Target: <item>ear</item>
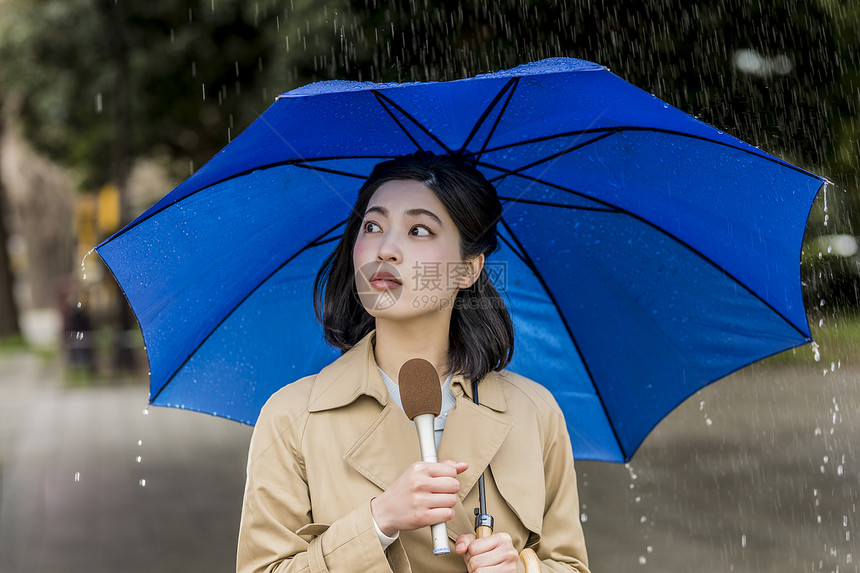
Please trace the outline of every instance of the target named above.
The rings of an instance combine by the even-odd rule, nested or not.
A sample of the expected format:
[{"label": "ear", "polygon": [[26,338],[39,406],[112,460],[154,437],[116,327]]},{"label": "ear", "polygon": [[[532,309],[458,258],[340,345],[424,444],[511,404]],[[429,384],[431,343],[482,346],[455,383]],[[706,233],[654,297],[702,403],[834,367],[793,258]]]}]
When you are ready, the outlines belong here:
[{"label": "ear", "polygon": [[484,254],[481,254],[476,257],[464,261],[463,269],[463,273],[459,278],[459,282],[458,287],[462,290],[470,287],[477,281],[483,269],[485,260]]}]

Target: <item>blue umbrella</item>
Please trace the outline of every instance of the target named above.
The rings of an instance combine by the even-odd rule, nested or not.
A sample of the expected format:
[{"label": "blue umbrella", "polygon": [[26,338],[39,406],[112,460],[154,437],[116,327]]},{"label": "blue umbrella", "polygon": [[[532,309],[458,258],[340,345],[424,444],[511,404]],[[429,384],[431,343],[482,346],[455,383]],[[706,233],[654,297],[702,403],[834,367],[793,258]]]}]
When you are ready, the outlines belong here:
[{"label": "blue umbrella", "polygon": [[316,83],[288,92],[205,166],[97,249],[122,287],[141,325],[150,364],[151,404],[199,410],[253,425],[265,400],[281,386],[320,369],[338,355],[326,346],[312,311],[312,283],[321,262],[334,245],[364,177],[382,160],[423,150],[469,156],[496,186],[505,210],[499,227],[503,245],[488,266],[512,313],[518,343],[511,369],[546,385],[565,412],[576,458],[626,462],[662,417],[700,388],[754,361],[811,341],[800,289],[800,250],[810,206],[824,180],[694,119],[592,63],[573,59],[550,59],[503,71],[452,82],[385,84],[332,81]]}]

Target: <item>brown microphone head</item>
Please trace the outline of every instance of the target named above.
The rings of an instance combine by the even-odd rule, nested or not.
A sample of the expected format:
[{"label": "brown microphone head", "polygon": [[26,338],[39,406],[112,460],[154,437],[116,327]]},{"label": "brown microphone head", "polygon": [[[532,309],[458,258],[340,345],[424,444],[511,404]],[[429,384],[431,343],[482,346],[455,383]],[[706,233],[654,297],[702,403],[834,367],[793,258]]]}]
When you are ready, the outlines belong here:
[{"label": "brown microphone head", "polygon": [[403,409],[409,419],[413,419],[419,415],[428,413],[438,416],[441,411],[442,399],[440,379],[434,367],[429,361],[419,358],[407,360],[400,369],[398,381]]}]

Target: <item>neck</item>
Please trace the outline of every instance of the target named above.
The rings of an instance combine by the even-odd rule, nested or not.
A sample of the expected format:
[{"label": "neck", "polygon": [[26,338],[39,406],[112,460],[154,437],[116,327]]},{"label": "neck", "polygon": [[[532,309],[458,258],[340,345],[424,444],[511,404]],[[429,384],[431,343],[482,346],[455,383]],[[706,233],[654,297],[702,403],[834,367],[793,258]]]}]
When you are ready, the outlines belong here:
[{"label": "neck", "polygon": [[448,355],[449,345],[449,321],[435,320],[428,320],[403,322],[377,319],[374,352],[377,365],[396,382],[400,369],[405,362],[414,358],[423,358],[433,365],[440,377],[440,385],[446,380],[449,367]]}]

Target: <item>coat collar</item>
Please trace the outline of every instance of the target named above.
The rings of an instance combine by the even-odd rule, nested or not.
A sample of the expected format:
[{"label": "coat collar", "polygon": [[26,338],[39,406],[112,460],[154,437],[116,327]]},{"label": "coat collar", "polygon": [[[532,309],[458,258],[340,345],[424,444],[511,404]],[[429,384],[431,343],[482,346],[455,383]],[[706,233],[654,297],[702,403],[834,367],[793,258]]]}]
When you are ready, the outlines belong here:
[{"label": "coat collar", "polygon": [[335,361],[320,371],[316,378],[309,401],[309,412],[316,412],[339,408],[350,404],[364,394],[371,397],[385,407],[389,401],[388,392],[378,370],[373,351],[373,339],[376,331],[371,331],[354,346]]},{"label": "coat collar", "polygon": [[[355,414],[366,420],[366,428],[344,455],[344,461],[382,490],[387,489],[412,462],[420,459],[420,450],[414,426],[399,407],[390,399],[375,362],[373,350],[373,331],[352,348],[316,376],[309,402],[309,411],[318,412],[345,407],[365,396],[373,398],[382,407],[369,408],[367,402],[356,404]],[[470,385],[457,375],[452,380],[452,389],[457,399],[455,406],[449,413],[437,459],[450,459],[469,462],[469,468],[458,477],[461,483],[454,519],[449,524],[449,535],[453,540],[458,535],[473,531],[472,510],[463,506],[463,501],[494,458],[512,429],[512,423],[501,414],[507,408],[501,384],[505,383],[498,373],[492,372],[479,384],[480,406],[473,404]],[[475,436],[481,439],[457,440],[448,436]]]},{"label": "coat collar", "polygon": [[[309,401],[309,411],[316,412],[343,407],[353,402],[361,395],[371,396],[384,407],[388,404],[389,398],[388,392],[378,370],[374,354],[375,329],[369,333],[337,360],[322,370],[317,376]],[[506,405],[499,374],[491,371],[479,384],[479,400],[482,405],[498,412],[505,412]],[[457,375],[452,378],[452,389],[456,397],[464,396],[472,401],[472,391],[471,384],[464,380],[462,376]]]}]

